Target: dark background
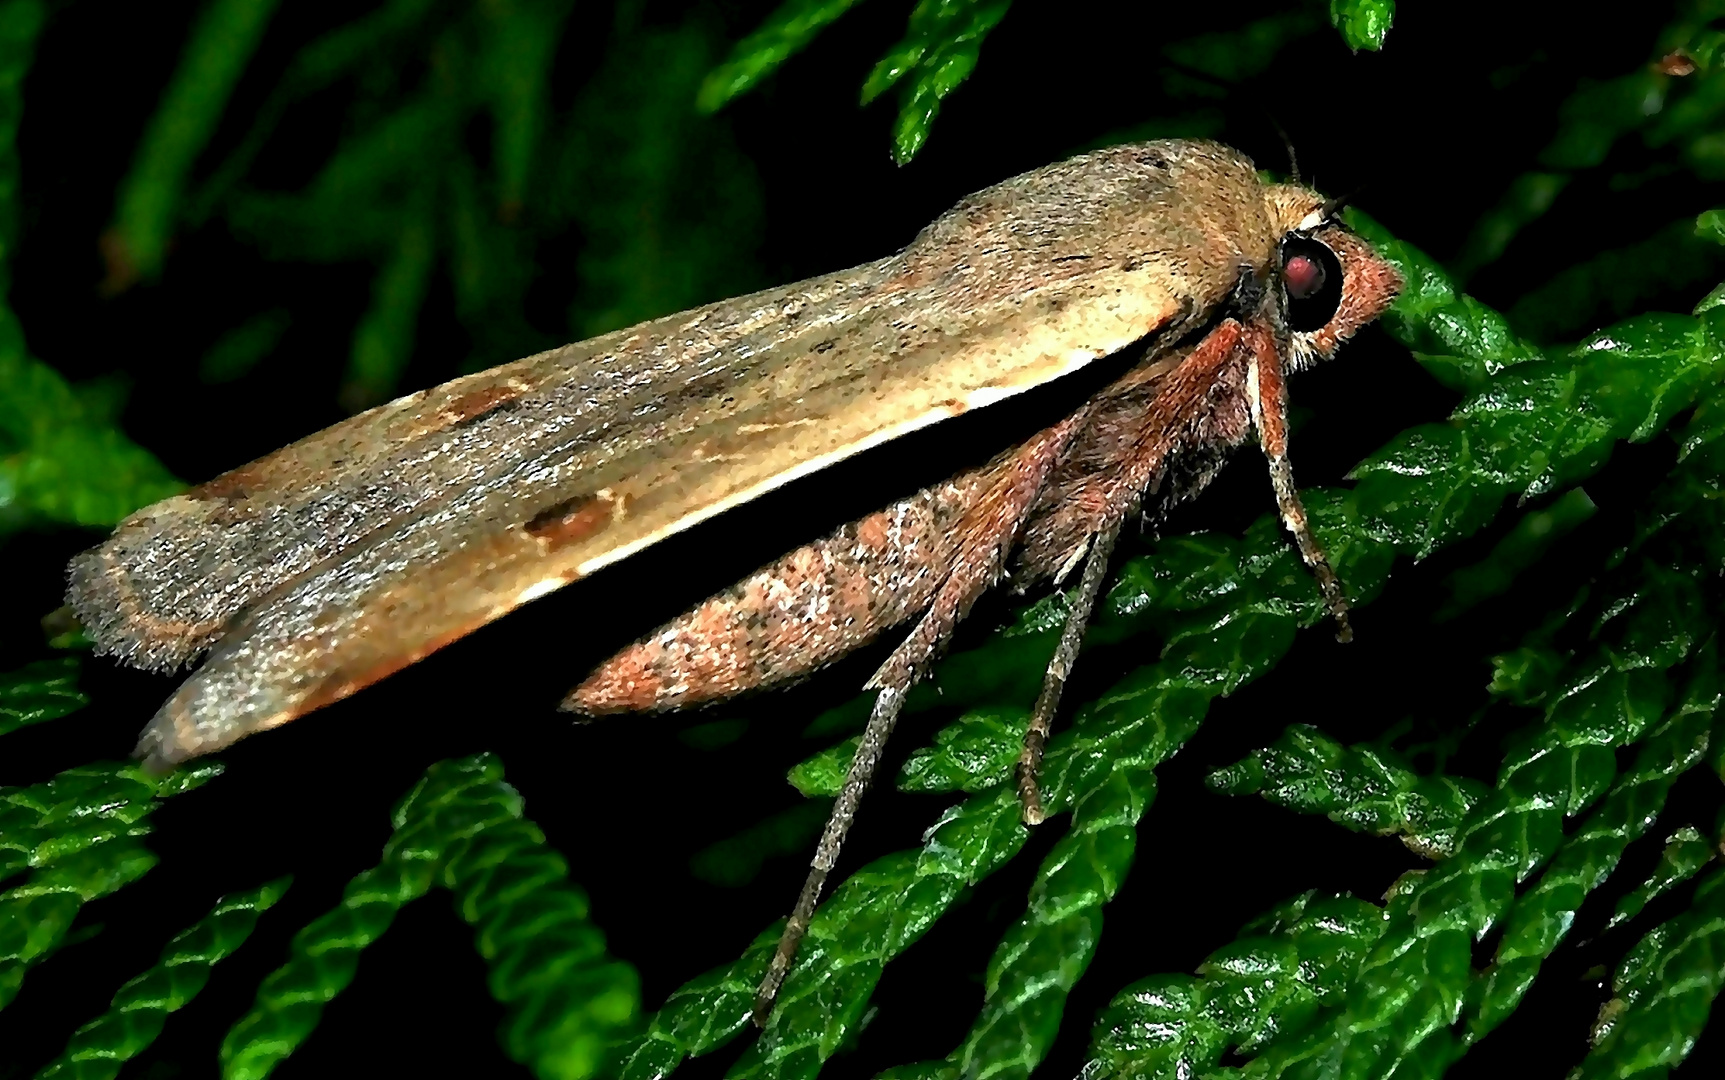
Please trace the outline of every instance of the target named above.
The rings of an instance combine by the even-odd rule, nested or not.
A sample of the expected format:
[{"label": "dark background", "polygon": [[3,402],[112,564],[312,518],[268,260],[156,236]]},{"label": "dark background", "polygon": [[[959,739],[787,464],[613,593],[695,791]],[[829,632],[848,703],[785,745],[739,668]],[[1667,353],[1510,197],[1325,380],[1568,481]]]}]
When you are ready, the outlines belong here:
[{"label": "dark background", "polygon": [[[694,715],[574,725],[552,709],[561,692],[613,649],[767,559],[937,472],[998,449],[1003,428],[1044,419],[1028,406],[810,480],[517,613],[357,697],[223,754],[227,775],[155,814],[158,869],[82,917],[102,932],[31,972],[19,1001],[0,1015],[0,1077],[26,1076],[218,896],[292,871],[295,887],[126,1076],[213,1076],[216,1046],[300,926],[332,906],[348,878],[376,862],[392,804],[434,760],[491,749],[592,902],[613,954],[639,967],[648,1009],[691,976],[728,961],[788,906],[805,871],[805,848],[771,858],[747,885],[721,888],[692,874],[689,860],[708,846],[802,802],[782,774],[833,739],[803,736],[808,720],[854,694],[881,651],[854,658],[803,686]],[[75,379],[121,374],[130,388],[123,426],[181,477],[198,481],[341,418],[335,385],[370,280],[363,267],[271,263],[215,225],[181,236],[162,282],[103,298],[97,244],[141,130],[174,64],[195,5],[84,1],[57,13],[28,82],[22,140],[25,224],[12,295],[34,351]],[[1216,705],[1200,734],[1159,772],[1161,793],[1142,826],[1135,869],[1108,910],[1103,948],[1068,1003],[1066,1026],[1041,1075],[1072,1076],[1083,1062],[1093,1015],[1124,984],[1152,972],[1187,971],[1269,905],[1313,887],[1375,898],[1418,859],[1397,843],[1203,788],[1203,776],[1302,721],[1354,742],[1406,721],[1428,735],[1471,723],[1485,706],[1486,655],[1509,648],[1623,538],[1647,472],[1669,466],[1671,445],[1622,448],[1587,490],[1602,511],[1519,584],[1515,599],[1434,624],[1449,572],[1482,556],[1509,523],[1395,575],[1383,597],[1358,613],[1352,646],[1308,630],[1274,673]],[[904,32],[905,5],[869,0],[721,117],[758,172],[766,213],[753,264],[764,282],[793,280],[887,254],[964,193],[1190,106],[1164,94],[1162,45],[1282,9],[1276,5],[1020,0],[987,42],[976,75],[950,99],[921,158],[901,169],[888,158],[889,102],[859,110],[856,90],[874,60]],[[1317,186],[1345,192],[1399,235],[1443,260],[1556,129],[1558,106],[1584,78],[1613,78],[1644,64],[1669,7],[1624,4],[1607,20],[1577,17],[1573,4],[1404,4],[1383,54],[1354,55],[1325,27],[1219,102],[1223,137],[1272,170],[1286,168],[1279,123]],[[281,1077],[369,1073],[525,1075],[496,1049],[494,1004],[466,929],[440,893],[406,908]],[[885,972],[869,1026],[826,1070],[845,1078],[951,1051],[981,1005],[983,969],[1060,827],[1056,822]],[[1686,890],[1660,900],[1628,927],[1600,935],[1611,906],[1656,860],[1663,822],[1592,899],[1520,1011],[1461,1068],[1559,1077],[1579,1060],[1611,966],[1647,927],[1683,908]],[[1299,410],[1295,462],[1303,485],[1329,485],[1400,428],[1442,418],[1456,400],[1376,329],[1292,387]],[[1598,213],[1607,180],[1588,178],[1469,287],[1500,308],[1565,267],[1710,206],[1719,193],[1677,172]],[[89,759],[122,757],[173,680],[87,662],[88,710],[7,738],[0,783],[31,783]],[[9,597],[0,626],[8,667],[48,653],[36,620],[59,604],[60,566],[96,533],[41,529],[6,540]],[[213,385],[198,380],[198,358],[238,311],[287,305],[295,324],[280,353],[243,380]],[[912,844],[953,798],[879,790],[868,799],[838,874]],[[1261,460],[1243,453],[1202,500],[1174,516],[1168,530],[1239,529],[1271,507]],[[288,5],[278,16],[232,110],[253,107],[299,45],[348,16],[340,6]],[[470,342],[433,286],[404,390],[457,374]],[[602,57],[612,14],[600,4],[578,10],[558,62],[559,85],[572,94]],[[580,234],[550,245],[538,269],[539,330],[560,336]],[[290,186],[296,149],[317,160],[342,99],[309,102],[268,165]],[[732,40],[756,26],[772,5],[650,3],[647,24],[709,19]],[[1067,699],[1077,703],[1151,656],[1120,648],[1086,657]],[[1451,767],[1489,780],[1510,717],[1481,725]],[[1719,792],[1707,777],[1678,786],[1665,823],[1711,823]],[[952,717],[937,711],[906,721],[889,769]],[[1680,1076],[1715,1076],[1725,1061],[1716,1023]],[[747,1035],[681,1073],[720,1076]],[[1003,617],[998,604],[979,611],[959,648]],[[1633,172],[1649,152],[1630,140],[1616,169]],[[1650,304],[1686,311],[1705,285]],[[725,744],[713,723],[746,720]]]}]

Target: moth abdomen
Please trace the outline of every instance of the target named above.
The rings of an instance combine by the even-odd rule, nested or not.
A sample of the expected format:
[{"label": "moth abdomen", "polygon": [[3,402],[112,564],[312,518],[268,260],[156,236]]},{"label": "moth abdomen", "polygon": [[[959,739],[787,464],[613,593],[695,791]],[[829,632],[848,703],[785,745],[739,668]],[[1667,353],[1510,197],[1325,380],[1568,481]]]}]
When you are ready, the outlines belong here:
[{"label": "moth abdomen", "polygon": [[563,708],[590,716],[630,711],[653,711],[698,705],[800,678],[839,659],[920,612],[929,602],[950,568],[955,546],[954,527],[989,482],[987,466],[921,491],[780,558],[614,656],[567,695]]}]

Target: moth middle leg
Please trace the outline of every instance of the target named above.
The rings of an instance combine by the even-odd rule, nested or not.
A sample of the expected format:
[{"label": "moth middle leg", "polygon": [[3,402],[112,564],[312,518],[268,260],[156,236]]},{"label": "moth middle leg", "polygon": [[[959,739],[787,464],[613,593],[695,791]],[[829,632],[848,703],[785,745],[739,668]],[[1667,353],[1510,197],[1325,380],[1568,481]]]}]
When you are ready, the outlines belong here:
[{"label": "moth middle leg", "polygon": [[1083,556],[1084,567],[1027,727],[1017,769],[1018,788],[1025,824],[1038,825],[1046,818],[1039,778],[1044,751],[1064,689],[1100,592],[1114,544],[1123,523],[1140,508],[1147,495],[1159,495],[1165,503],[1190,495],[1207,483],[1208,473],[1190,479],[1182,491],[1168,479],[1169,462],[1177,453],[1195,448],[1221,451],[1242,443],[1251,423],[1246,389],[1248,337],[1241,322],[1227,318],[1196,343],[1144,370],[1139,378],[1128,377],[1094,401],[1090,420],[1044,493],[1027,528],[1019,568],[1026,579],[1059,574]]}]

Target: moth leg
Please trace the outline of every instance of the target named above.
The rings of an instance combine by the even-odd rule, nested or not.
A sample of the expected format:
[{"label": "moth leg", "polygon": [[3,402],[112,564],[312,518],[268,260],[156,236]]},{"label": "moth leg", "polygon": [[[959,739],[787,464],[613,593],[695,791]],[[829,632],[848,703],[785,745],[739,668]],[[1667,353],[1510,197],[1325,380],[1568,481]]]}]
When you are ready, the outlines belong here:
[{"label": "moth leg", "polygon": [[1122,527],[1163,482],[1169,458],[1184,444],[1232,446],[1244,440],[1251,421],[1244,391],[1247,364],[1241,347],[1245,334],[1241,322],[1226,318],[1188,352],[1176,368],[1159,379],[1150,399],[1126,397],[1103,401],[1048,488],[1025,535],[1030,565],[1061,575],[1082,558],[1086,565],[1035,705],[1018,764],[1018,789],[1026,825],[1036,825],[1046,818],[1038,779],[1042,757],[1053,719],[1103,582],[1112,550]]},{"label": "moth leg", "polygon": [[823,833],[807,877],[756,996],[752,1016],[755,1026],[763,1026],[803,939],[828,876],[835,865],[845,837],[899,715],[909,685],[881,687],[842,788]]},{"label": "moth leg", "polygon": [[763,1026],[809,926],[814,909],[900,713],[908,691],[944,647],[957,625],[977,599],[1002,575],[1006,557],[1049,476],[1089,416],[1088,406],[1031,439],[1018,451],[1011,468],[978,501],[958,526],[962,538],[956,556],[927,611],[866,685],[879,691],[843,786],[827,822],[806,880],[757,993],[752,1015],[756,1026]]},{"label": "moth leg", "polygon": [[1268,460],[1270,476],[1282,521],[1295,538],[1301,556],[1317,582],[1328,611],[1337,625],[1336,637],[1339,642],[1352,641],[1348,601],[1321,545],[1313,534],[1296,485],[1288,456],[1287,397],[1284,368],[1274,335],[1262,324],[1248,327],[1250,338],[1247,392],[1262,451]]},{"label": "moth leg", "polygon": [[1038,825],[1046,818],[1038,779],[1047,738],[1067,680],[1080,648],[1083,636],[1101,589],[1120,526],[1116,524],[1093,537],[1082,575],[1056,649],[1049,663],[1024,739],[1018,766],[1018,787],[1025,825]]}]

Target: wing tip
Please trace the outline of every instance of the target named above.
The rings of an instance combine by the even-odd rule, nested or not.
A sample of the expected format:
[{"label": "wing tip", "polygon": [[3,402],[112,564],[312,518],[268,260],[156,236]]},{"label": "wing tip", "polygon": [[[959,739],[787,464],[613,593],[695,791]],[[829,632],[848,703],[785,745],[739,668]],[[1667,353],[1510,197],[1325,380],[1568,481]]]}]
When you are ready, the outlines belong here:
[{"label": "wing tip", "polygon": [[209,645],[142,613],[123,562],[115,557],[112,540],[74,556],[68,565],[65,602],[93,645],[96,656],[111,656],[130,666],[153,671],[171,672],[192,663]]},{"label": "wing tip", "polygon": [[144,772],[152,776],[163,776],[173,771],[187,756],[162,735],[156,724],[152,723],[141,732],[139,740],[131,755],[140,761],[140,765]]}]

